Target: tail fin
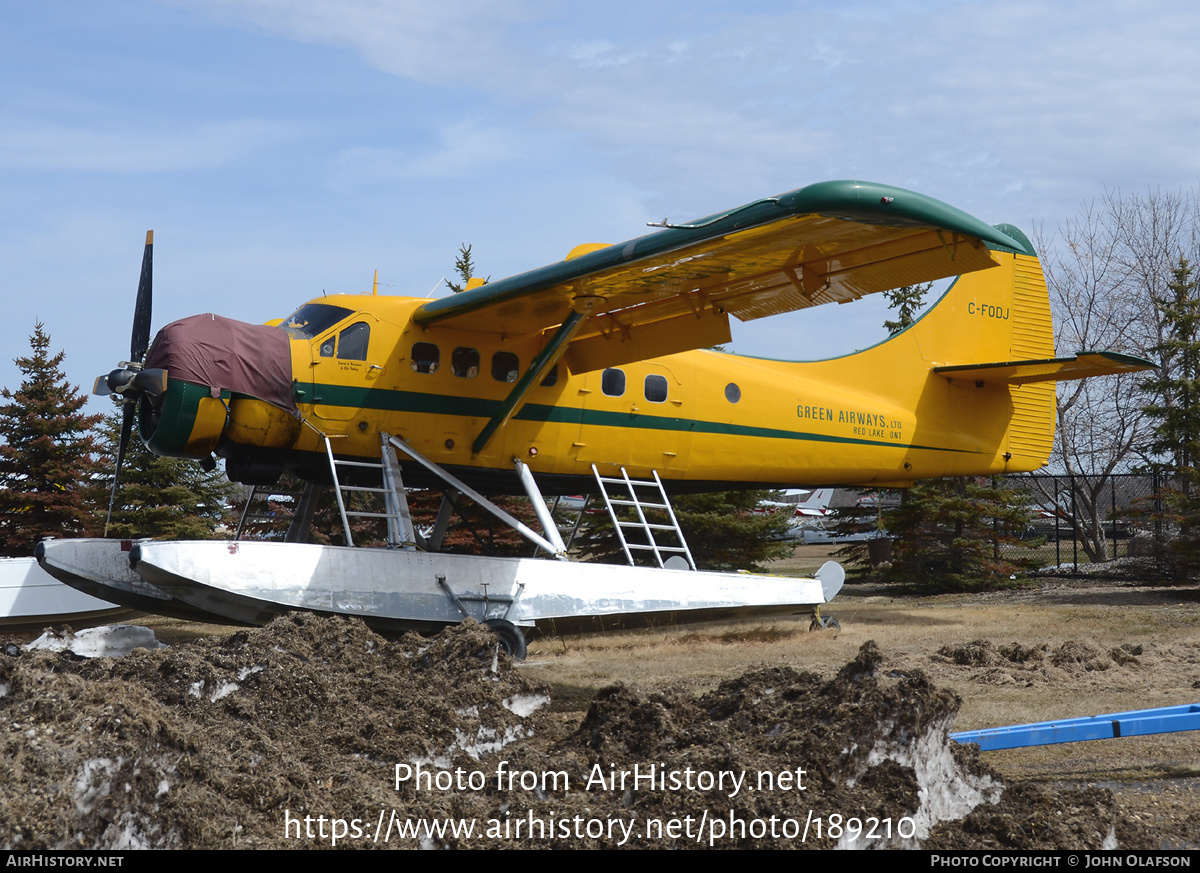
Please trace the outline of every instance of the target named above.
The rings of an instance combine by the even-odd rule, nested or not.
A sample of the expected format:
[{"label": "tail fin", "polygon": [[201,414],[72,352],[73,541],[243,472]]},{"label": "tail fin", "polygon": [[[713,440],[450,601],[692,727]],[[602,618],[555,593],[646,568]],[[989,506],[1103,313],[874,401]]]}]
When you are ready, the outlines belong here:
[{"label": "tail fin", "polygon": [[[827,510],[832,498],[834,488],[823,488],[815,490],[803,501],[798,503],[797,510],[810,510],[809,514],[816,513],[823,514]],[[804,514],[799,511],[798,514]]]},{"label": "tail fin", "polygon": [[978,399],[988,398],[995,407],[998,393],[1007,394],[1007,420],[965,421],[966,430],[978,430],[986,442],[996,441],[1005,472],[1035,470],[1046,463],[1053,443],[1055,423],[1055,381],[1146,369],[1154,365],[1137,358],[1106,352],[1082,352],[1070,358],[1054,358],[1054,337],[1049,297],[1041,265],[1031,243],[1021,231],[1007,224],[997,228],[1024,245],[1025,251],[994,250],[992,254],[999,267],[960,276],[937,304],[911,328],[932,371],[931,379],[947,383],[946,401],[966,418]]},{"label": "tail fin", "polygon": [[[953,316],[965,324],[953,331],[955,342],[946,336],[933,352],[934,373],[948,366],[981,364],[988,362],[1051,359],[1054,355],[1054,336],[1048,293],[1041,265],[1027,237],[1014,227],[1001,226],[1004,231],[1026,245],[1026,252],[993,251],[993,258],[999,262],[999,268],[984,271],[977,277],[969,274],[960,277],[950,291],[955,292]],[[1007,391],[1011,404],[1011,414],[1003,445],[1012,469],[1038,469],[1047,462],[1053,443],[1055,424],[1055,387],[1052,381],[1026,385],[1000,385],[996,388]],[[978,390],[996,383],[986,380],[969,379]],[[951,313],[935,311],[932,326]],[[950,381],[962,378],[946,375]]]}]

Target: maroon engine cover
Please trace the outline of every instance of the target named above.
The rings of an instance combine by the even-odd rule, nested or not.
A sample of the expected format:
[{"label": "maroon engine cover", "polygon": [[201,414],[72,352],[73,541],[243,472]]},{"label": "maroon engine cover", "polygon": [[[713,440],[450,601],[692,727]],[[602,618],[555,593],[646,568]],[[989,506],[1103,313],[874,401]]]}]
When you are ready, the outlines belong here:
[{"label": "maroon engine cover", "polygon": [[177,378],[209,387],[214,398],[224,390],[257,398],[298,415],[293,396],[289,335],[282,327],[249,324],[213,314],[204,314],[181,319],[165,326],[156,335],[143,365],[145,369],[160,368],[167,370],[169,378]]}]

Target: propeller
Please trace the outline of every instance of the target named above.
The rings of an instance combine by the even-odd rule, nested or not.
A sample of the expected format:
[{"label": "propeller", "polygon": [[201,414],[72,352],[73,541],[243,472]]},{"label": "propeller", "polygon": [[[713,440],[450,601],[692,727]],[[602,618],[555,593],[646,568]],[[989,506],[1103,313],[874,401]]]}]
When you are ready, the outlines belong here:
[{"label": "propeller", "polygon": [[106,521],[105,536],[108,531],[120,472],[131,435],[139,399],[144,396],[156,398],[166,391],[167,373],[161,369],[143,370],[141,365],[149,345],[152,309],[153,231],[149,230],[147,234],[133,317],[129,359],[106,375],[96,378],[92,393],[104,396],[118,393],[123,399],[121,429],[118,444],[114,477]]}]

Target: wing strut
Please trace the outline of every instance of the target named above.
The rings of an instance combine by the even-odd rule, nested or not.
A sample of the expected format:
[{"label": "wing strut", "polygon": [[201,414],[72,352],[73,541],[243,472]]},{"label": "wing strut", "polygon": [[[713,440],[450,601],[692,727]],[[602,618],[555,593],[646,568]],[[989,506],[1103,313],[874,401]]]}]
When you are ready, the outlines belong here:
[{"label": "wing strut", "polygon": [[594,306],[595,298],[585,298],[576,300],[576,306],[559,327],[545,348],[535,357],[523,377],[519,380],[494,416],[489,420],[472,445],[472,455],[478,455],[488,443],[498,429],[508,422],[518,406],[531,388],[540,383],[546,372],[556,363],[566,350],[568,344]]},{"label": "wing strut", "polygon": [[[556,545],[527,526],[441,467],[423,456],[410,445],[393,436],[381,434],[387,443],[399,450],[430,472],[439,477],[452,488],[472,499],[479,506],[499,519],[536,545],[563,561],[568,560],[564,552],[559,551]],[[551,523],[551,527],[557,534],[557,530]]]}]

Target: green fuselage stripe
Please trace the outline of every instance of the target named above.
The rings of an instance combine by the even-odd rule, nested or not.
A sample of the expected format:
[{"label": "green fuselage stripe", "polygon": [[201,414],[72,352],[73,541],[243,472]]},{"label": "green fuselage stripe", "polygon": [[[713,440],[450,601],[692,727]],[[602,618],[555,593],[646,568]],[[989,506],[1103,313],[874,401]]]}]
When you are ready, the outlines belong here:
[{"label": "green fuselage stripe", "polygon": [[[717,422],[622,412],[613,412],[527,402],[513,418],[517,420],[592,426],[730,435],[893,448],[900,448],[973,454],[983,453],[971,450],[901,443]],[[326,384],[297,383],[296,403],[382,411],[433,414],[490,419],[500,407],[502,401],[385,389],[378,389]]]}]

